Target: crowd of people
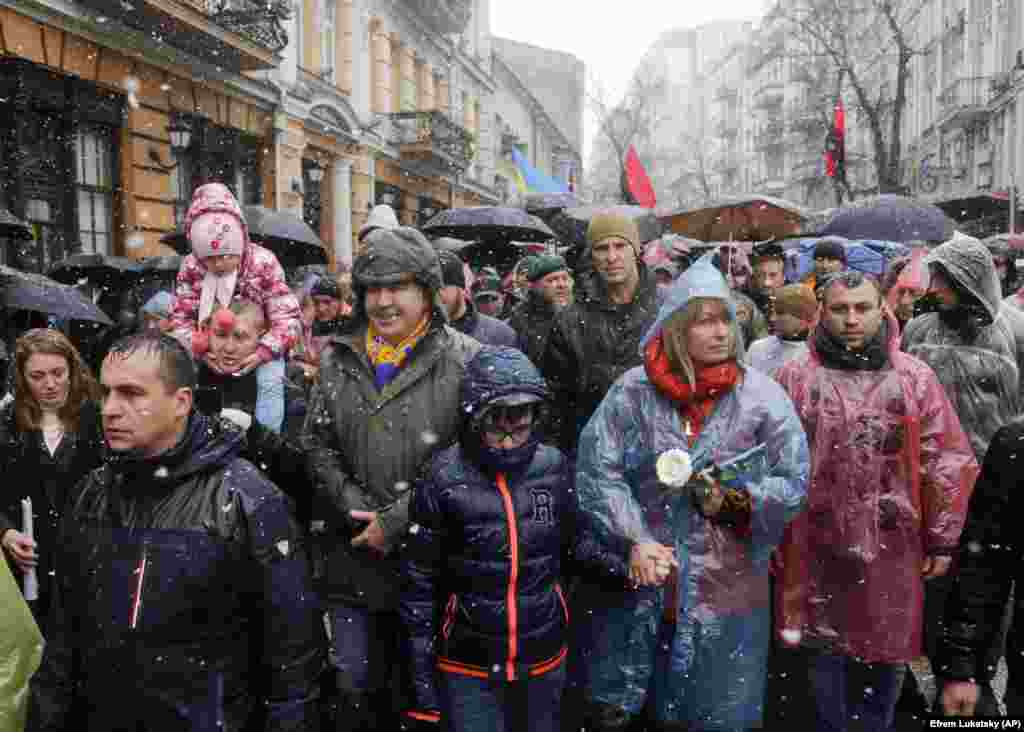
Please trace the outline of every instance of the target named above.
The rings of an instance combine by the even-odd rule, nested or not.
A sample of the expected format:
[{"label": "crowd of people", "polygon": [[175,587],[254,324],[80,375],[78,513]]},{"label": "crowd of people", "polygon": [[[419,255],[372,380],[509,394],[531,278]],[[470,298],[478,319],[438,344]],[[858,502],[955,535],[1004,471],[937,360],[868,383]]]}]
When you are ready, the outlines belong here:
[{"label": "crowd of people", "polygon": [[[185,222],[191,245],[172,292],[150,297],[134,332],[108,344],[95,374],[69,337],[54,328],[31,328],[15,341],[11,390],[0,412],[0,463],[12,480],[0,502],[0,541],[37,626],[9,637],[6,666],[31,681],[29,693],[9,697],[19,726],[34,730],[509,730],[614,732],[782,728],[891,730],[901,726],[898,710],[959,716],[1000,712],[989,682],[1004,648],[1009,670],[1004,708],[1024,715],[1016,623],[1003,622],[1022,552],[1013,518],[1024,348],[1024,314],[986,246],[961,235],[891,265],[882,279],[848,268],[842,243],[821,241],[809,276],[787,284],[782,246],[721,244],[702,257],[647,269],[636,223],[614,212],[595,214],[575,272],[554,252],[522,259],[505,282],[496,270],[476,270],[379,206],[362,229],[350,272],[289,283],[273,254],[250,241],[241,208],[225,185],[198,187]],[[926,656],[941,684],[938,699],[927,699],[907,665]],[[32,530],[22,523],[31,500]]]}]

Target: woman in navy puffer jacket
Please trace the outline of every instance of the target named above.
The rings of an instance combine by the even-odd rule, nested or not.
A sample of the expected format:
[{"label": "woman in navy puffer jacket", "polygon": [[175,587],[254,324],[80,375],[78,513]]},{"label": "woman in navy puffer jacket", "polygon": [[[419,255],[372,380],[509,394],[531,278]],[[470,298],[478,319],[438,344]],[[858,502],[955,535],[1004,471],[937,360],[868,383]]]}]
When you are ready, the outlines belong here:
[{"label": "woman in navy puffer jacket", "polygon": [[[415,688],[415,707],[405,715],[425,723],[442,721],[448,731],[529,729],[533,732],[557,731],[565,670],[568,614],[559,582],[563,557],[571,544],[577,544],[569,467],[560,450],[540,444],[535,429],[541,408],[550,396],[542,376],[522,352],[509,348],[484,347],[468,366],[461,393],[465,419],[459,443],[436,454],[415,487],[410,512],[410,540],[404,554],[401,614],[408,631]],[[605,553],[591,548],[583,553],[607,573],[622,576],[625,568],[602,562]]]}]

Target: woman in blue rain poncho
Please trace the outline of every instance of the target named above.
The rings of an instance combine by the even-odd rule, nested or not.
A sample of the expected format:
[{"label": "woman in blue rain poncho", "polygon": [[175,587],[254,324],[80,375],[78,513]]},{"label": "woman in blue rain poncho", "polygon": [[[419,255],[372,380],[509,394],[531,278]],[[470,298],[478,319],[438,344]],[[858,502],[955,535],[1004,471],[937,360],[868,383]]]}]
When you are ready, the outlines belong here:
[{"label": "woman in blue rain poncho", "polygon": [[645,710],[661,728],[732,730],[761,726],[766,660],[770,637],[768,564],[786,524],[803,507],[809,466],[807,440],[789,398],[772,379],[741,365],[742,342],[728,285],[706,256],[673,284],[654,324],[641,344],[645,365],[629,371],[613,386],[580,437],[576,489],[584,526],[606,547],[616,547],[629,580],[623,584],[586,582],[580,598],[589,612],[583,653],[583,682],[593,730],[623,730]]}]

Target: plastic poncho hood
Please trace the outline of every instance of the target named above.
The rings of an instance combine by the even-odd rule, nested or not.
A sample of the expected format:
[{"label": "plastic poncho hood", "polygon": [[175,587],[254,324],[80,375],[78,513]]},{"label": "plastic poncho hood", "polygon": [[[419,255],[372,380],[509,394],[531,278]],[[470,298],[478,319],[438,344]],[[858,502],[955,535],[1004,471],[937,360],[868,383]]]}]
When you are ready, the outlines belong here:
[{"label": "plastic poncho hood", "polygon": [[642,357],[647,345],[661,333],[665,324],[676,312],[685,308],[693,298],[714,298],[723,300],[726,304],[733,328],[737,351],[737,360],[742,360],[743,341],[736,318],[736,305],[735,298],[724,277],[713,263],[713,254],[706,254],[690,267],[670,285],[664,288],[664,294],[655,321],[641,340],[639,350]]},{"label": "plastic poncho hood", "polygon": [[955,280],[957,285],[968,293],[984,307],[989,316],[989,323],[994,322],[998,315],[1002,299],[1001,286],[991,254],[986,246],[976,239],[960,235],[941,245],[926,256],[923,262],[924,266],[939,265]]}]

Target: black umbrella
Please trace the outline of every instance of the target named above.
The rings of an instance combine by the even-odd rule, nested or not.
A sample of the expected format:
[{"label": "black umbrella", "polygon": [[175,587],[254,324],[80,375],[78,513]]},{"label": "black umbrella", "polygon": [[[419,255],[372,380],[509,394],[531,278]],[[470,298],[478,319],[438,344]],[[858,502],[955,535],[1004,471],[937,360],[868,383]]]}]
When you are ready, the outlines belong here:
[{"label": "black umbrella", "polygon": [[0,208],[0,238],[8,238],[26,240],[32,240],[34,237],[32,229],[30,225],[14,216],[9,210]]},{"label": "black umbrella", "polygon": [[901,242],[921,241],[944,242],[951,238],[956,228],[956,223],[938,207],[912,198],[890,194],[883,194],[861,200],[833,212],[829,220],[816,232],[816,236],[839,236],[849,239],[868,239]]},{"label": "black umbrella", "polygon": [[136,279],[133,271],[138,263],[133,258],[96,254],[75,254],[52,265],[48,273],[49,277],[58,282],[72,285],[84,280],[97,285],[116,289]]},{"label": "black umbrella", "polygon": [[8,309],[33,311],[50,315],[63,319],[93,321],[109,325],[113,323],[107,315],[85,295],[73,287],[63,284],[43,275],[25,272],[0,265],[0,301]]},{"label": "black umbrella", "polygon": [[[243,210],[250,237],[254,241],[272,251],[285,269],[312,264],[326,264],[328,259],[323,243],[308,224],[295,215],[258,206],[245,206]],[[159,240],[183,255],[190,253],[191,249],[187,236],[182,230],[163,235]]]},{"label": "black umbrella", "polygon": [[425,234],[432,237],[449,237],[457,239],[478,241],[483,240],[495,242],[545,242],[556,235],[543,221],[519,208],[481,206],[450,209],[440,212],[428,221],[421,229]]},{"label": "black umbrella", "polygon": [[529,213],[547,221],[553,216],[565,209],[581,207],[583,203],[572,193],[561,192],[559,193],[533,193],[524,195],[521,206]]},{"label": "black umbrella", "polygon": [[493,241],[484,240],[468,243],[458,249],[452,250],[476,272],[484,267],[494,267],[502,277],[508,274],[522,257],[535,253],[539,245],[535,243],[531,244],[517,244],[501,241]]},{"label": "black umbrella", "polygon": [[615,213],[632,219],[636,222],[642,244],[659,238],[664,232],[665,228],[652,209],[637,206],[619,205],[609,206],[586,206],[563,210],[551,220],[551,225],[563,242],[578,247],[583,247],[586,243],[586,233],[591,219],[596,215],[602,213]]}]

